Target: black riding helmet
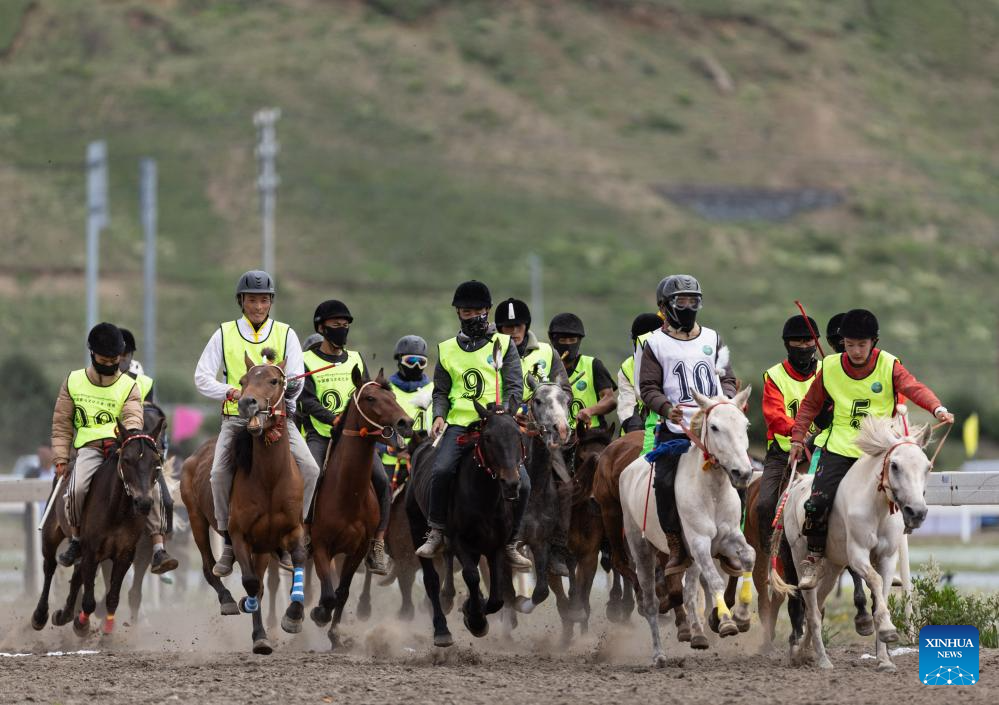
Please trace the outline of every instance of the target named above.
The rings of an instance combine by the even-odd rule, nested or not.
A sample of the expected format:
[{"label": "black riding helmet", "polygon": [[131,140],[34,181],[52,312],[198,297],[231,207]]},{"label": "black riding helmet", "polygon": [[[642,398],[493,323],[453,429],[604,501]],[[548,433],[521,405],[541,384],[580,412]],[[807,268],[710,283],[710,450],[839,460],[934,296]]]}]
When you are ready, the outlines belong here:
[{"label": "black riding helmet", "polygon": [[335,318],[341,318],[346,319],[348,323],[352,323],[353,319],[347,306],[342,302],[338,300],[326,300],[318,305],[314,313],[314,328],[317,333],[320,331],[320,327],[324,321]]},{"label": "black riding helmet", "polygon": [[783,327],[782,336],[783,340],[800,339],[813,340],[813,335],[812,331],[817,331],[818,327],[816,321],[810,317],[806,317],[802,315],[796,315],[788,318]]},{"label": "black riding helmet", "polygon": [[90,352],[107,357],[117,357],[125,352],[125,341],[119,328],[109,322],[102,322],[93,327],[89,333],[87,341]]},{"label": "black riding helmet", "polygon": [[119,328],[125,344],[124,353],[126,354],[135,352],[137,348],[135,338],[131,331],[124,328]]},{"label": "black riding helmet", "polygon": [[657,313],[640,313],[633,321],[631,325],[631,339],[634,340],[645,333],[652,332],[661,328],[663,321]]},{"label": "black riding helmet", "polygon": [[524,301],[514,298],[510,298],[499,303],[495,309],[494,322],[497,327],[516,325],[523,325],[529,330],[531,323],[531,315],[528,306]]},{"label": "black riding helmet", "polygon": [[879,335],[879,324],[875,315],[870,311],[863,309],[852,309],[844,314],[839,326],[839,335],[843,338],[876,340]]},{"label": "black riding helmet", "polygon": [[551,321],[548,328],[549,339],[553,339],[556,335],[585,337],[585,333],[582,321],[578,316],[572,313],[561,313],[554,316]]},{"label": "black riding helmet", "polygon": [[825,336],[831,348],[836,352],[842,352],[843,346],[843,339],[839,332],[839,328],[845,313],[836,313],[827,323]]},{"label": "black riding helmet", "polygon": [[492,307],[491,294],[487,286],[482,282],[475,280],[471,280],[462,283],[456,288],[451,305],[456,308],[468,308],[475,309]]}]

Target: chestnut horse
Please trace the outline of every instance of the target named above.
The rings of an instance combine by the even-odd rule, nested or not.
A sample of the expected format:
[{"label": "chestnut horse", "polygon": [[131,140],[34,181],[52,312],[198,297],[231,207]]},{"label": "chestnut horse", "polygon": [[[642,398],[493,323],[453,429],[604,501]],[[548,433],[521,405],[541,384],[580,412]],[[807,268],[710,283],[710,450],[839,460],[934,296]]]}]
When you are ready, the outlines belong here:
[{"label": "chestnut horse", "polygon": [[[372,467],[376,442],[390,439],[397,433],[405,438],[411,436],[413,421],[400,406],[381,370],[374,381],[364,381],[359,367],[355,366],[351,374],[355,390],[333,429],[323,473],[317,486],[311,537],[314,565],[322,587],[319,603],[311,612],[311,617],[318,626],[329,624],[328,636],[334,650],[340,645],[338,628],[354,574],[367,553],[380,518],[380,510],[371,481]],[[331,560],[339,554],[346,554],[337,585],[334,589]]]},{"label": "chestnut horse", "polygon": [[[229,533],[235,557],[239,564],[246,596],[235,606],[232,596],[212,570],[215,563],[209,539],[209,527],[217,531],[210,479],[215,440],[208,440],[184,463],[181,482],[182,497],[189,514],[192,532],[202,557],[202,568],[206,579],[218,594],[223,614],[251,613],[253,622],[253,653],[269,655],[274,649],[268,639],[261,615],[261,605],[264,589],[263,578],[270,558],[275,551],[284,550],[291,554],[297,583],[304,574],[305,553],[302,524],[303,480],[291,453],[285,405],[286,380],[283,361],[277,364],[255,364],[246,356],[247,373],[240,379],[241,395],[238,404],[240,417],[247,420],[246,431],[235,438],[235,470],[230,501]],[[289,633],[300,633],[304,615],[304,592],[293,587],[290,603],[282,620],[282,628]],[[273,350],[264,348],[264,359],[273,360],[276,356]]]}]

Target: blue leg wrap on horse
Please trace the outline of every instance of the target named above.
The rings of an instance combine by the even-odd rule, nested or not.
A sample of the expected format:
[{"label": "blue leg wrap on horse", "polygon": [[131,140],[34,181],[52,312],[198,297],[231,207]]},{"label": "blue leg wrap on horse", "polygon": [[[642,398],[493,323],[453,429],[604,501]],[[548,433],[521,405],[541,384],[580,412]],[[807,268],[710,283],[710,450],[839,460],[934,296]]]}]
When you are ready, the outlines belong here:
[{"label": "blue leg wrap on horse", "polygon": [[245,600],[244,605],[245,609],[250,613],[256,612],[259,608],[259,604],[257,598],[248,596]]},{"label": "blue leg wrap on horse", "polygon": [[291,600],[294,602],[304,603],[304,569],[300,567],[296,567],[294,570],[293,583],[291,593]]}]

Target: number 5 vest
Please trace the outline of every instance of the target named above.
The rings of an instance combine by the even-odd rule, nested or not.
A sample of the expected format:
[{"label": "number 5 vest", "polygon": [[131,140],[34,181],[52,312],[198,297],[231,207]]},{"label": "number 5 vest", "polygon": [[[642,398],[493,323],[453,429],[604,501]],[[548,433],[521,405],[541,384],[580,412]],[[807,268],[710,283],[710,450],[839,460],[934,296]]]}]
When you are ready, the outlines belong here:
[{"label": "number 5 vest", "polygon": [[825,450],[848,457],[859,458],[863,453],[855,444],[862,420],[865,416],[890,417],[895,413],[896,400],[893,379],[894,364],[897,358],[880,350],[874,369],[869,376],[859,380],[851,378],[843,368],[843,354],[828,355],[823,361],[822,381],[828,396],[832,399],[834,406],[833,417]]}]

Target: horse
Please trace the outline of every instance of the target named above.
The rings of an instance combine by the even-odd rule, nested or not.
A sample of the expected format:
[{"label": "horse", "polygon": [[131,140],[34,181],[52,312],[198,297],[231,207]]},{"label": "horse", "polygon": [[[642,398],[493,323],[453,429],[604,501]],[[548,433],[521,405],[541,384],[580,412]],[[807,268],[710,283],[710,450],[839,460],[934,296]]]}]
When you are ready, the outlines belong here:
[{"label": "horse", "polygon": [[532,375],[528,375],[527,382],[533,392],[529,405],[529,412],[525,430],[531,440],[528,448],[526,464],[531,483],[531,493],[520,530],[520,540],[530,548],[535,572],[535,586],[530,598],[514,595],[512,581],[508,596],[518,612],[529,614],[548,597],[550,591],[548,572],[551,540],[558,527],[559,500],[553,472],[561,474],[563,483],[571,481],[561,449],[569,436],[568,405],[571,400],[557,382],[541,382]]},{"label": "horse", "polygon": [[[830,513],[825,557],[820,567],[820,580],[815,589],[803,591],[806,615],[803,646],[813,648],[820,668],[833,668],[822,641],[822,612],[826,598],[837,582],[842,570],[849,566],[864,578],[871,591],[873,615],[877,633],[877,670],[892,673],[896,670],[887,646],[899,640],[898,633],[890,618],[887,601],[899,555],[904,545],[904,531],[920,527],[928,512],[924,494],[927,476],[933,466],[923,450],[929,438],[929,429],[925,425],[908,432],[899,430],[896,419],[867,416],[861,423],[857,444],[863,452],[841,481]],[[787,490],[787,500],[783,517],[784,535],[792,553],[795,566],[799,568],[807,553],[807,542],[801,531],[804,521],[804,503],[810,495],[812,477],[803,477]],[[778,592],[787,595],[798,591],[771,568],[770,582]],[[805,655],[792,644],[791,661],[796,662]]]},{"label": "horse", "polygon": [[[291,453],[285,407],[286,378],[284,370],[285,362],[256,364],[245,354],[246,373],[240,380],[241,394],[238,404],[239,416],[247,421],[246,430],[235,438],[235,470],[231,494],[228,532],[242,575],[242,583],[247,595],[237,603],[212,570],[215,563],[209,539],[209,528],[217,530],[210,479],[215,439],[207,441],[183,464],[181,494],[190,518],[192,533],[201,554],[203,575],[219,596],[222,615],[252,613],[253,654],[269,655],[273,650],[261,617],[265,570],[273,553],[282,549],[291,553],[297,584],[299,576],[304,576],[305,549],[303,544],[302,513],[303,480]],[[282,619],[281,628],[288,633],[300,633],[304,619],[304,591],[293,585],[289,605]],[[272,349],[264,348],[264,360],[273,360],[277,356]]]},{"label": "horse", "polygon": [[[737,489],[747,486],[752,476],[752,467],[748,452],[747,419],[742,411],[752,390],[748,386],[730,400],[723,396],[709,397],[694,393],[694,398],[700,408],[692,423],[691,434],[701,439],[680,458],[675,483],[676,499],[685,541],[694,562],[687,568],[683,589],[683,598],[690,623],[692,648],[703,648],[706,644],[696,603],[699,579],[703,575],[706,582],[706,598],[713,599],[720,618],[719,635],[724,638],[739,632],[724,598],[725,582],[718,572],[713,559],[715,555],[742,571],[751,571],[756,555],[740,532],[741,505]],[[651,490],[653,467],[641,457],[626,468],[620,478],[620,493],[625,535],[642,587],[642,613],[648,621],[653,641],[653,665],[664,667],[666,661],[660,638],[653,586],[657,551],[668,552],[665,536],[658,522],[654,494]]]},{"label": "horse", "polygon": [[[365,380],[358,365],[351,372],[355,390],[333,429],[323,473],[317,485],[314,513],[311,528],[311,542],[316,573],[321,585],[319,603],[309,614],[317,627],[329,624],[328,635],[333,650],[340,646],[339,626],[354,574],[367,553],[379,521],[380,511],[371,480],[373,457],[377,440],[389,440],[397,433],[404,437],[411,436],[413,421],[400,406],[381,370],[375,380]],[[337,585],[333,583],[331,560],[338,554],[346,554]]]},{"label": "horse", "polygon": [[[52,615],[52,625],[61,626],[72,620],[74,632],[81,637],[89,635],[89,618],[96,608],[94,593],[96,574],[101,561],[111,559],[113,564],[105,599],[106,615],[103,624],[103,634],[109,635],[113,633],[122,582],[133,560],[136,544],[145,529],[146,517],[152,509],[154,484],[161,469],[162,460],[157,441],[166,420],[162,418],[150,432],[127,430],[117,425],[114,445],[92,480],[83,508],[80,531],[82,555],[79,564],[74,567],[65,606]],[[54,495],[50,500],[57,503],[42,526],[42,543],[44,578],[43,589],[31,619],[32,628],[42,630],[48,618],[48,599],[56,564],[56,552],[62,540],[71,534],[62,497]],[[81,585],[83,589],[81,611],[74,617],[77,599]]]},{"label": "horse", "polygon": [[568,595],[564,592],[562,579],[555,576],[548,577],[556,598],[563,629],[563,642],[567,643],[572,637],[575,624],[579,623],[581,635],[587,632],[590,613],[590,594],[598,564],[600,547],[604,537],[604,528],[599,515],[599,507],[591,497],[598,460],[604,450],[615,437],[615,428],[613,424],[608,428],[577,428],[577,440],[573,457],[574,472],[573,477],[572,509],[568,545],[571,556]]},{"label": "horse", "polygon": [[[504,606],[505,587],[511,580],[503,553],[512,529],[512,503],[518,499],[520,481],[519,470],[525,454],[521,430],[514,416],[516,410],[512,396],[506,406],[490,403],[487,408],[474,401],[479,420],[464,438],[468,452],[460,459],[453,489],[448,521],[451,553],[459,559],[469,595],[462,608],[464,625],[474,637],[484,637],[488,632],[487,615],[497,612]],[[429,448],[414,460],[406,506],[413,543],[417,546],[428,531],[427,516],[434,449]],[[425,589],[432,606],[435,646],[450,647],[454,643],[441,604],[440,578],[432,560],[420,558]],[[479,587],[479,559],[484,556],[488,565],[490,587],[488,599],[484,602]]]}]

